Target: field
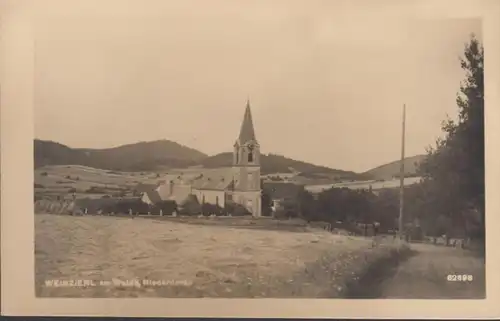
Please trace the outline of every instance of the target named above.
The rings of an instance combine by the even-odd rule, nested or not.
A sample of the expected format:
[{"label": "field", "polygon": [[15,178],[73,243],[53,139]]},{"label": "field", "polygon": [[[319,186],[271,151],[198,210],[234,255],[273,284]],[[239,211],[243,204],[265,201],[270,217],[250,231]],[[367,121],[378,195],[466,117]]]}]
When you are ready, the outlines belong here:
[{"label": "field", "polygon": [[[114,195],[121,192],[125,195],[130,195],[134,187],[140,183],[153,184],[158,183],[162,178],[165,172],[122,172],[98,169],[77,165],[52,165],[39,168],[35,170],[35,193],[38,195],[55,196],[60,195],[68,195],[71,189],[76,189],[77,197],[101,197],[104,195]],[[399,180],[391,180],[382,181],[360,181],[344,182],[332,184],[312,184],[306,181],[306,189],[312,192],[317,192],[334,187],[340,188],[345,187],[352,189],[367,189],[371,186],[373,190],[388,188],[394,188],[399,186]],[[420,178],[405,178],[405,184],[410,185],[418,182]],[[182,172],[188,172],[192,169],[183,169]],[[100,191],[93,193],[92,189]]]},{"label": "field", "polygon": [[[334,234],[306,226],[305,222],[242,218],[152,217],[70,216],[38,213],[35,217],[35,241],[36,295],[42,297],[241,297],[366,298],[484,298],[484,260],[468,251],[426,244],[412,244],[413,255],[402,258],[392,256],[396,247],[391,238],[378,238],[374,246],[373,239]],[[159,179],[157,173],[131,173],[100,170],[82,166],[49,166],[35,170],[36,192],[48,195],[65,195],[72,188],[76,188],[78,197],[101,197],[104,193],[110,195],[118,191],[130,192],[137,183],[156,183]],[[93,280],[95,286],[55,286],[50,280]],[[473,275],[474,282],[447,282],[446,275],[453,274]],[[350,188],[366,188],[374,182],[351,182],[343,185]],[[124,281],[156,280],[159,284],[125,284]],[[93,195],[87,190],[93,187],[101,188],[101,193]],[[392,261],[376,263],[382,257],[389,257]]]},{"label": "field", "polygon": [[[364,189],[368,190],[371,186],[372,190],[389,189],[396,188],[400,186],[400,179],[389,179],[391,180],[378,181],[374,180],[366,181],[361,181],[345,182],[330,184],[307,185],[306,189],[311,192],[320,192],[327,189],[334,188]],[[412,185],[420,182],[421,178],[419,177],[411,177],[403,179],[405,186]]]},{"label": "field", "polygon": [[[258,224],[253,225],[237,220],[184,219],[146,217],[74,216],[47,214],[36,214],[35,219],[35,244],[36,296],[41,297],[232,297],[249,298],[266,297],[283,298],[292,297],[315,298],[403,298],[422,299],[485,298],[485,259],[471,251],[428,244],[412,244],[409,251],[399,252],[392,238],[373,239],[333,234],[321,230],[303,227],[296,223],[276,225],[270,220],[258,220]],[[54,286],[50,280],[94,280],[96,286]],[[449,282],[447,275],[471,275],[473,279],[467,282]],[[159,281],[157,285],[140,283],[144,280]],[[141,286],[133,286],[134,279]],[[99,284],[108,280],[110,284]]]},{"label": "field", "polygon": [[[166,220],[93,216],[77,217],[48,214],[36,214],[35,219],[36,294],[43,297],[247,297],[338,297],[344,289],[345,280],[354,276],[356,269],[362,267],[367,258],[367,253],[381,253],[389,248],[382,245],[372,249],[372,240],[332,234],[323,231],[293,232],[238,228],[178,223]],[[122,284],[90,286],[86,288],[46,286],[45,281],[56,280],[122,280],[164,280],[168,285],[131,287]]]},{"label": "field", "polygon": [[[35,170],[34,176],[35,180],[35,193],[46,195],[66,195],[72,188],[76,189],[77,197],[102,197],[102,195],[120,192],[130,193],[135,185],[142,183],[157,183],[159,179],[158,173],[144,172],[122,172],[103,170],[84,166],[74,165],[53,165],[39,168]],[[92,188],[97,188],[101,191],[97,193],[92,193],[88,190]]]}]

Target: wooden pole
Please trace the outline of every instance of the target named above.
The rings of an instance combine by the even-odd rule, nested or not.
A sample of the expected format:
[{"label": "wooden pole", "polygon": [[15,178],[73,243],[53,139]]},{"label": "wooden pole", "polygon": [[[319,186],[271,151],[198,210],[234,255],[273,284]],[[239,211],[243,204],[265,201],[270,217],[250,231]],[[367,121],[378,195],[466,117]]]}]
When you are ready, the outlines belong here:
[{"label": "wooden pole", "polygon": [[406,109],[406,105],[403,105],[402,126],[401,158],[400,169],[400,198],[399,221],[399,233],[400,239],[404,239],[404,230],[403,232],[404,224],[403,220],[404,210],[404,170],[405,148],[405,125]]}]

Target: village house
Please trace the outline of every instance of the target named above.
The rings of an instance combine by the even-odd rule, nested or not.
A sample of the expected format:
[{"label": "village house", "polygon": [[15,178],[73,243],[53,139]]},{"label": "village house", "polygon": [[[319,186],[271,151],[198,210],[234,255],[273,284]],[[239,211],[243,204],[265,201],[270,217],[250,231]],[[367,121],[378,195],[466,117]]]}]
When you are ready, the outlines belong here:
[{"label": "village house", "polygon": [[141,194],[141,201],[149,205],[152,205],[156,204],[162,200],[158,190],[159,190],[160,184],[140,184],[136,186],[135,191]]}]

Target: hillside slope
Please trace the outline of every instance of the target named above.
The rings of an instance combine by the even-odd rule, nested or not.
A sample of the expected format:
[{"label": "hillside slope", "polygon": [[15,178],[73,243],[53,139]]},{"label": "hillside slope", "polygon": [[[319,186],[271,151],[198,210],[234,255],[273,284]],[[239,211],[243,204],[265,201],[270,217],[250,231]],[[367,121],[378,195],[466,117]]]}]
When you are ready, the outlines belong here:
[{"label": "hillside slope", "polygon": [[[313,176],[316,174],[323,174],[347,177],[357,176],[358,174],[354,172],[335,169],[330,168],[288,158],[280,155],[270,154],[261,154],[261,174],[280,173],[290,173],[293,171],[297,171],[302,173],[302,175]],[[222,153],[207,158],[202,161],[201,165],[207,168],[213,168],[231,166],[232,162],[232,153],[228,152]]]},{"label": "hillside slope", "polygon": [[[123,171],[153,171],[168,168],[184,168],[192,166],[201,166],[207,168],[227,167],[232,165],[232,153],[222,153],[210,157],[194,149],[166,140],[150,142],[144,142],[105,149],[74,149],[56,142],[39,140],[34,141],[35,168],[47,165],[82,165],[101,169]],[[289,173],[297,171],[308,177],[345,177],[351,179],[356,179],[360,175],[351,171],[334,169],[288,158],[283,156],[271,154],[266,155],[262,154],[261,158],[262,174],[275,173]]]},{"label": "hillside slope", "polygon": [[104,149],[74,149],[56,142],[37,140],[34,143],[34,152],[35,168],[46,165],[83,165],[97,168],[114,170],[133,171],[152,170],[163,167],[184,167],[197,164],[200,160],[208,157],[204,153],[168,140],[162,140],[150,142],[142,142]]},{"label": "hillside slope", "polygon": [[[399,175],[400,171],[400,167],[401,161],[399,160],[386,164],[382,165],[365,172],[362,174],[369,176],[374,178],[372,179],[389,179]],[[414,156],[405,158],[404,162],[405,170],[405,175],[410,176],[415,175],[417,171],[418,165],[421,161],[425,159],[426,155],[418,155]]]}]

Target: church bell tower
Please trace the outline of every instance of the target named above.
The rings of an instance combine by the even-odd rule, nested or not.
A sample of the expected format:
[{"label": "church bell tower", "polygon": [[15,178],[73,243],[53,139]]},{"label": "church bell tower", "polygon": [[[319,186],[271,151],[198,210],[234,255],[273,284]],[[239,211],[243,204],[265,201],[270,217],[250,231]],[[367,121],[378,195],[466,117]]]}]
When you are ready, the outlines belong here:
[{"label": "church bell tower", "polygon": [[253,216],[257,217],[261,216],[261,197],[260,174],[260,146],[256,138],[254,129],[249,99],[246,105],[244,116],[239,135],[234,145],[233,156],[233,167],[238,178],[235,188],[235,201],[244,206],[251,212]]}]

